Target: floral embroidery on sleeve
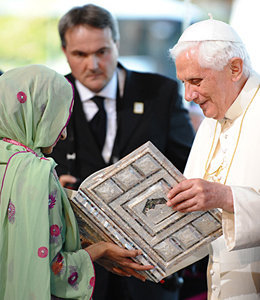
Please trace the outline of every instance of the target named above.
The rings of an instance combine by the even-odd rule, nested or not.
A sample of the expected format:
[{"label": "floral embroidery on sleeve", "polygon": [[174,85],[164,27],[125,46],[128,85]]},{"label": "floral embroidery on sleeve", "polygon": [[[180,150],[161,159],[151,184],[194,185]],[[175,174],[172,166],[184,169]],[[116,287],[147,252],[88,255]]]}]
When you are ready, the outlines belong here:
[{"label": "floral embroidery on sleeve", "polygon": [[55,261],[52,263],[52,267],[51,267],[54,274],[57,275],[58,275],[62,274],[64,270],[63,257],[60,252],[59,254],[58,252],[58,254]]},{"label": "floral embroidery on sleeve", "polygon": [[55,206],[56,200],[56,195],[57,191],[52,192],[49,196],[49,209],[51,209]]},{"label": "floral embroidery on sleeve", "polygon": [[70,275],[68,279],[68,282],[76,291],[78,288],[77,278],[78,279],[77,267],[73,266],[69,266],[70,271]]},{"label": "floral embroidery on sleeve", "polygon": [[15,221],[15,205],[10,201],[12,200],[10,200],[8,208],[8,218],[9,222],[13,224]]},{"label": "floral embroidery on sleeve", "polygon": [[50,229],[50,243],[58,243],[60,237],[61,231],[60,227],[56,224],[55,224],[51,226]]},{"label": "floral embroidery on sleeve", "polygon": [[56,237],[60,235],[60,230],[58,225],[56,223],[54,226],[53,224],[50,228],[50,230],[51,236],[55,236]]}]

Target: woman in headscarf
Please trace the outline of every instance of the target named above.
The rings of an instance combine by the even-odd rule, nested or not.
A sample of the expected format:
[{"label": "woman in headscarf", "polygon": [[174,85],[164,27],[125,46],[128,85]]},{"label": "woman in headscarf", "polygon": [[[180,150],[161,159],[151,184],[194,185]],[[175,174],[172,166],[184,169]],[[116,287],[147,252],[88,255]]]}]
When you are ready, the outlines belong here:
[{"label": "woman in headscarf", "polygon": [[116,268],[110,269],[118,274],[125,275],[133,275],[143,280],[144,278],[134,270],[147,270],[152,267],[138,265],[128,258],[141,254],[139,250],[128,251],[110,243],[101,242],[81,250],[78,229],[74,215],[66,195],[59,182],[54,170],[56,164],[52,158],[46,158],[43,153],[49,154],[59,139],[66,138],[66,126],[69,120],[73,105],[73,93],[71,85],[63,76],[48,68],[40,65],[32,65],[7,71],[0,78],[0,299],[11,300],[50,299],[51,294],[61,298],[78,299],[90,299],[93,291],[95,279],[92,261],[102,258],[112,260],[124,269]]}]

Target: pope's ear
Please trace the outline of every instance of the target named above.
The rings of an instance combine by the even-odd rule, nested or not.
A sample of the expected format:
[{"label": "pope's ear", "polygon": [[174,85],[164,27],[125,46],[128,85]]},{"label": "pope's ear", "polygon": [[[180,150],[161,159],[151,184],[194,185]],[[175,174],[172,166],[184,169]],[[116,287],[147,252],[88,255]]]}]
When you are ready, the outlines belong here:
[{"label": "pope's ear", "polygon": [[238,81],[241,77],[243,74],[243,60],[241,58],[235,57],[230,60],[230,64],[229,64],[231,72],[231,75],[234,81]]}]

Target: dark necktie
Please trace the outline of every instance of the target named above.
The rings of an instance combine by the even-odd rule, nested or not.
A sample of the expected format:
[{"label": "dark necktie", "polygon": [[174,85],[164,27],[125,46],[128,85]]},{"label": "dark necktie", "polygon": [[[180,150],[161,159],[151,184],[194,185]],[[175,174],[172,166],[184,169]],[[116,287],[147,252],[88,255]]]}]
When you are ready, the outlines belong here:
[{"label": "dark necktie", "polygon": [[96,140],[101,151],[102,151],[105,140],[106,134],[107,121],[107,117],[106,112],[104,108],[104,97],[98,96],[94,96],[94,97],[90,99],[95,102],[99,109],[90,122],[90,126],[94,136]]}]

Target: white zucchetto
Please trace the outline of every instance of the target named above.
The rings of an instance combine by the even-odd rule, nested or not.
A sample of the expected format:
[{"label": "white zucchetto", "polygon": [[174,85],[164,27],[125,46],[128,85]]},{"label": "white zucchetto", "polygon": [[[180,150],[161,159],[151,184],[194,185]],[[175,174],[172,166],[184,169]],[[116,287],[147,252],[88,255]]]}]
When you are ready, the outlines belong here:
[{"label": "white zucchetto", "polygon": [[179,42],[196,41],[228,41],[233,42],[242,43],[242,41],[238,35],[232,27],[228,24],[224,22],[217,20],[211,19],[201,21],[193,24],[186,29],[183,33],[179,39],[178,44]]}]

